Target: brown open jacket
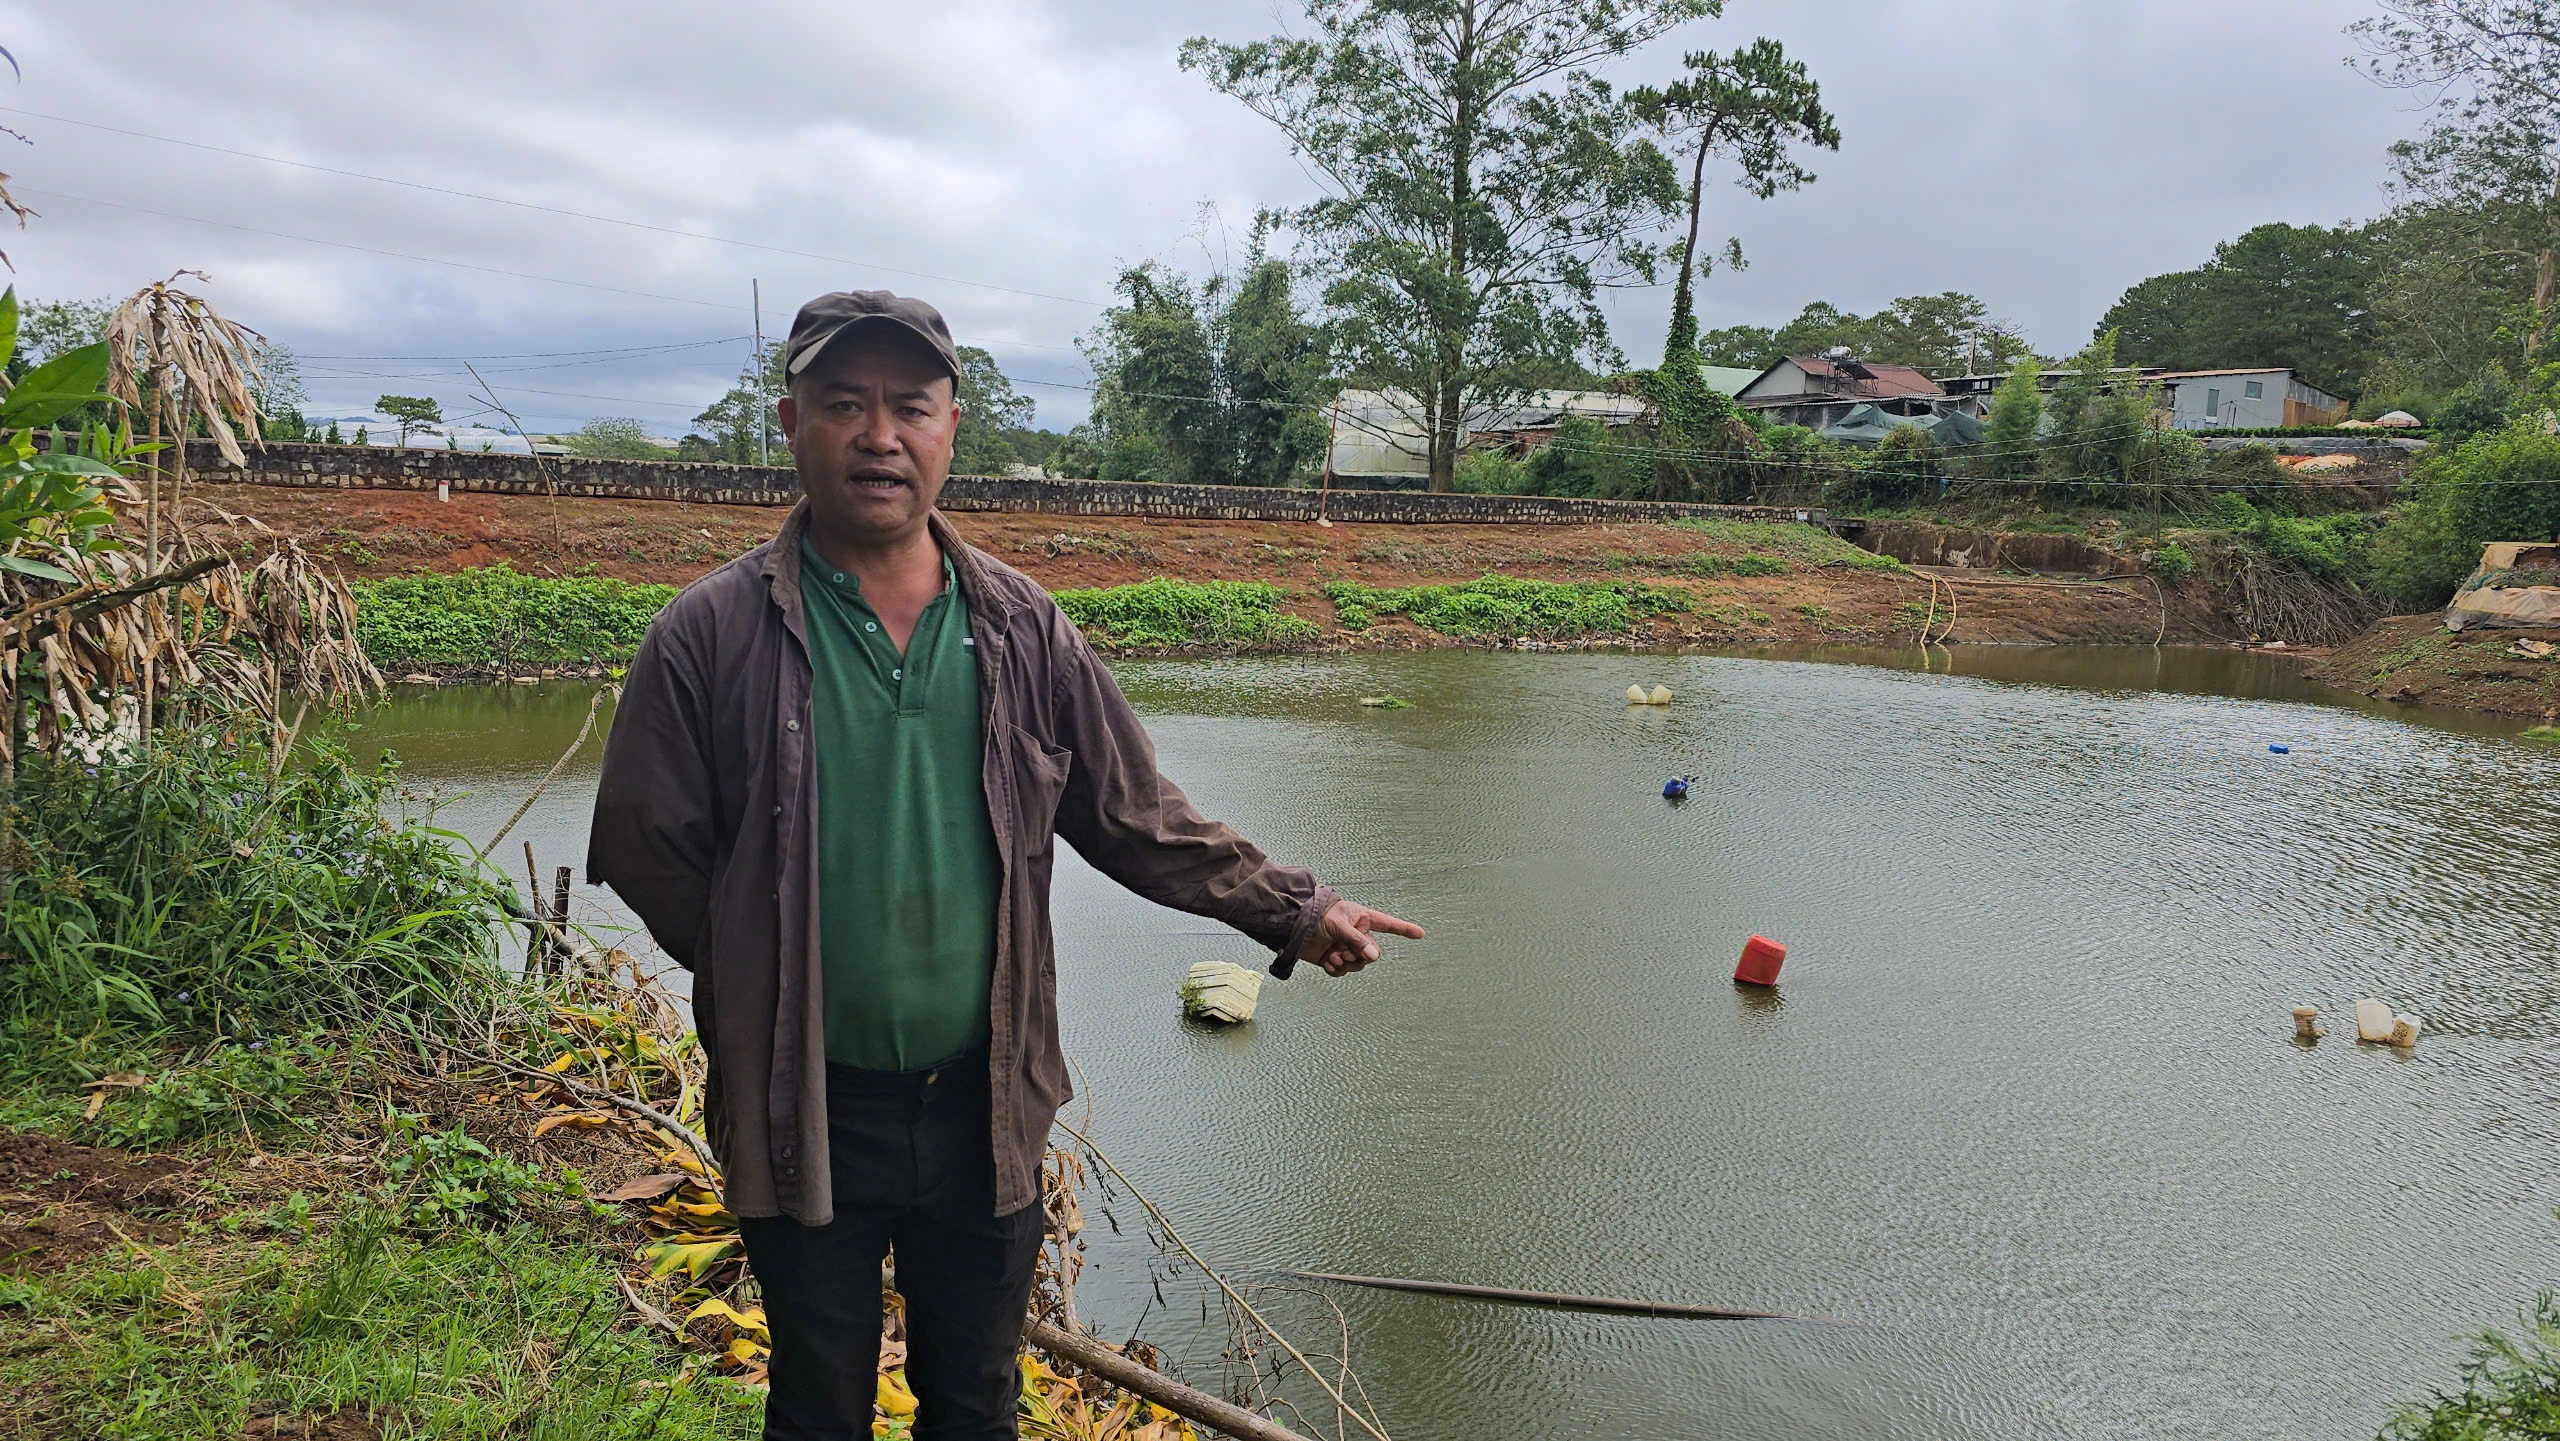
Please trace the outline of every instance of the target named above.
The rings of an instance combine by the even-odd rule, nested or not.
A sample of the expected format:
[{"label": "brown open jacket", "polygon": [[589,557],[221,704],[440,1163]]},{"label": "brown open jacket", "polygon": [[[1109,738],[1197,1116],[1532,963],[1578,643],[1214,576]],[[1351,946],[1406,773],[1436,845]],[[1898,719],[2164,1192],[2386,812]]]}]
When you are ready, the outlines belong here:
[{"label": "brown open jacket", "polygon": [[[693,973],[693,1005],[712,1076],[705,1111],[733,1214],[824,1224],[832,1218],[822,1019],[812,679],[798,582],[805,502],[774,540],[690,585],[653,623],[628,673],[606,748],[586,868],[637,912],[658,944]],[[990,1004],[992,1121],[998,1215],[1032,1204],[1051,1120],[1072,1093],[1058,1031],[1050,890],[1056,836],[1106,875],[1155,902],[1227,923],[1294,960],[1337,895],[1304,869],[1277,864],[1227,825],[1205,818],[1157,768],[1153,747],[1133,710],[1073,624],[1034,581],[960,540],[937,512],[931,532],[953,562],[981,672],[985,795],[1002,868]]]}]

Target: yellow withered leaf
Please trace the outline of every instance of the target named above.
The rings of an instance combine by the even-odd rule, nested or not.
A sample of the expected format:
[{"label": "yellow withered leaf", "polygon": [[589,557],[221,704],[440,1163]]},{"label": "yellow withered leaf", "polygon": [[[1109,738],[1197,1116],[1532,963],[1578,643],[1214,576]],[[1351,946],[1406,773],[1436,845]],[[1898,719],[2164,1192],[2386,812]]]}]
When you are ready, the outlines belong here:
[{"label": "yellow withered leaf", "polygon": [[731,1361],[743,1367],[755,1364],[766,1349],[743,1335],[732,1340],[724,1354]]},{"label": "yellow withered leaf", "polygon": [[715,1297],[704,1300],[685,1316],[687,1324],[707,1316],[717,1316],[727,1319],[740,1331],[752,1336],[760,1342],[770,1345],[770,1333],[762,1307],[754,1307],[742,1312],[723,1299]]},{"label": "yellow withered leaf", "polygon": [[678,1270],[684,1271],[688,1278],[698,1280],[711,1267],[743,1250],[742,1243],[734,1236],[715,1239],[688,1239],[680,1237],[646,1244],[639,1249],[639,1257],[649,1264],[650,1279],[662,1279]]}]

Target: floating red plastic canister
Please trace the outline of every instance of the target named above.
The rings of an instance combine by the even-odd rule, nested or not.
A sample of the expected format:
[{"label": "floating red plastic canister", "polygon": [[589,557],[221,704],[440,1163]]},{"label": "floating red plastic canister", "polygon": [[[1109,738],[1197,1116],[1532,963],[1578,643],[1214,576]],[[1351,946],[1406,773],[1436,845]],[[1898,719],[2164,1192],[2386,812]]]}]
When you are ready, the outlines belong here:
[{"label": "floating red plastic canister", "polygon": [[1775,986],[1786,954],[1786,947],[1757,934],[1750,937],[1742,951],[1734,976],[1735,982],[1763,986]]}]

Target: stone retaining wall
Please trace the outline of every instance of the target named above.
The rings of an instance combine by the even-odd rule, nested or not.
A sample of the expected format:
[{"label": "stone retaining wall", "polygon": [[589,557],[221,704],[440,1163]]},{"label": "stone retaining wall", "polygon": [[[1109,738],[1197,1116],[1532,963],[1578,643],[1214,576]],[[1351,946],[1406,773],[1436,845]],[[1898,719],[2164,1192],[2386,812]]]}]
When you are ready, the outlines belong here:
[{"label": "stone retaining wall", "polygon": [[[1315,520],[1319,513],[1344,522],[1547,524],[1657,521],[1681,516],[1824,523],[1823,509],[1587,500],[1536,496],[1490,496],[1340,489],[1325,496],[1314,490],[956,476],[947,482],[940,504],[947,510],[1138,516],[1169,519]],[[211,441],[190,444],[189,463],[200,483],[323,488],[433,490],[441,481],[457,492],[547,494],[544,470],[526,455],[429,449],[274,443],[249,451],[246,470],[228,467]],[[788,468],[703,463],[546,458],[561,496],[778,506],[798,500],[797,480]]]}]

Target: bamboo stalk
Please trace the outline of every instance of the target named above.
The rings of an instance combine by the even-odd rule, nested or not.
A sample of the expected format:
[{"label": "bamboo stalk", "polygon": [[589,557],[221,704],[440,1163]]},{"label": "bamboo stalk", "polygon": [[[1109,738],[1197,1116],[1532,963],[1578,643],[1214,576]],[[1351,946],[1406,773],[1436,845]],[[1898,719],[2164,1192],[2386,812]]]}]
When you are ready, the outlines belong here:
[{"label": "bamboo stalk", "polygon": [[1567,1294],[1430,1281],[1301,1271],[1285,1273],[1302,1279],[1416,1293],[1569,1310],[1686,1319],[1727,1320],[1783,1320],[1846,1324],[1826,1318],[1694,1305]]},{"label": "bamboo stalk", "polygon": [[1261,1416],[1147,1368],[1092,1340],[1033,1318],[1025,1322],[1024,1341],[1178,1415],[1244,1441],[1307,1441],[1302,1435]]}]

